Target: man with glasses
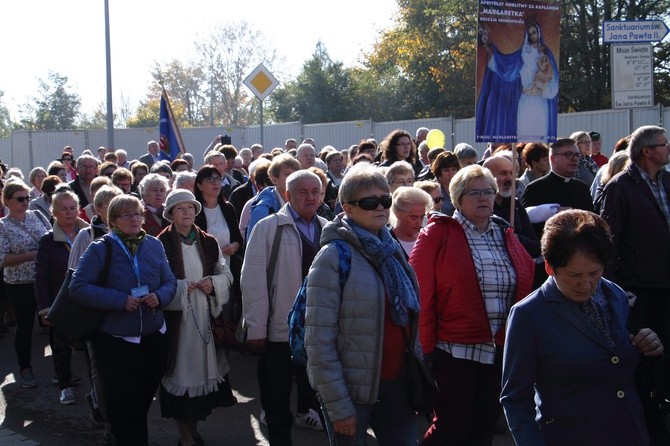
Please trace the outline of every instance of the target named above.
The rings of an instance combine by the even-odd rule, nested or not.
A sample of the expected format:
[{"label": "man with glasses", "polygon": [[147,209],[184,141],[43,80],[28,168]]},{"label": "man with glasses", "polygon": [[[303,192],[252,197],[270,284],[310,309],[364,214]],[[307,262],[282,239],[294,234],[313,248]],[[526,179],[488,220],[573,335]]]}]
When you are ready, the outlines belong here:
[{"label": "man with glasses", "polygon": [[[631,162],[625,170],[608,182],[604,190],[601,214],[610,226],[614,243],[616,263],[605,271],[605,277],[614,281],[625,290],[638,296],[631,311],[637,326],[650,328],[657,333],[663,346],[670,347],[670,246],[670,175],[663,169],[670,161],[670,147],[665,128],[654,126],[643,126],[634,131],[630,137],[629,150]],[[657,416],[647,420],[653,444],[670,444],[670,439]],[[665,388],[670,390],[670,362],[666,354],[662,364]]]},{"label": "man with glasses", "polygon": [[[550,163],[550,173],[528,184],[521,199],[522,205],[526,208],[547,204],[557,204],[560,210],[573,209],[579,209],[594,212],[592,199],[587,184],[573,177],[578,169],[580,152],[577,146],[576,141],[570,138],[561,138],[550,145],[549,159]],[[539,287],[548,278],[543,264],[538,264],[535,271],[534,288]],[[546,219],[552,215],[546,215],[542,221],[534,223],[533,227],[538,238],[541,239]]]},{"label": "man with glasses", "polygon": [[81,209],[88,205],[91,200],[90,183],[98,174],[98,162],[92,155],[81,155],[77,160],[76,164],[77,172],[77,178],[68,183],[69,185],[79,198],[80,205]]}]

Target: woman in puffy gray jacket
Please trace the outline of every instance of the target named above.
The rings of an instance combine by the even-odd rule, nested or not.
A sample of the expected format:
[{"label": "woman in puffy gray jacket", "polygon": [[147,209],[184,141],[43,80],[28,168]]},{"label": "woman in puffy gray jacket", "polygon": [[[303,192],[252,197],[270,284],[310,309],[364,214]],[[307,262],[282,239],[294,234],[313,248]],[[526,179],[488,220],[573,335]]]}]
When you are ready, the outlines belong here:
[{"label": "woman in puffy gray jacket", "polygon": [[[416,445],[417,431],[414,413],[408,404],[402,374],[405,349],[404,330],[409,340],[419,308],[418,287],[414,273],[405,259],[402,248],[391,236],[386,226],[392,201],[388,184],[382,174],[372,165],[360,164],[350,170],[341,183],[339,191],[344,213],[324,227],[321,238],[322,248],[315,258],[309,273],[305,321],[305,346],[308,358],[307,369],[310,381],[320,398],[331,444],[365,445],[367,427],[371,426],[380,445]],[[340,270],[348,261],[351,271],[344,286],[340,287]],[[344,250],[335,245],[344,244]],[[412,348],[420,349],[416,342]]]}]

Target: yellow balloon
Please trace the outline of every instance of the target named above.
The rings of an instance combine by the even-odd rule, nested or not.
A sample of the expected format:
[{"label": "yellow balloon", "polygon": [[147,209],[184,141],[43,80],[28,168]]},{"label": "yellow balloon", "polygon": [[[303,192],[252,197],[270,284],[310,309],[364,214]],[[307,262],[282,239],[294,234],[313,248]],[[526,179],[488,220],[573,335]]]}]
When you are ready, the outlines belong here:
[{"label": "yellow balloon", "polygon": [[433,129],[428,132],[426,137],[426,141],[429,149],[438,148],[444,148],[445,141],[446,141],[444,133],[438,129]]}]

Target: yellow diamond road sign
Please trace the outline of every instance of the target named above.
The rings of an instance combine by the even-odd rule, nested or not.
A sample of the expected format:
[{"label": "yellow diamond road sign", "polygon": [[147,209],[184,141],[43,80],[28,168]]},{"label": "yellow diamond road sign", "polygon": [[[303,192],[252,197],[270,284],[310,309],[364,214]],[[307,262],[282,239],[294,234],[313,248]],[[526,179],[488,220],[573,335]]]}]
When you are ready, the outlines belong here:
[{"label": "yellow diamond road sign", "polygon": [[243,82],[254,94],[259,100],[263,101],[279,84],[279,83],[270,72],[263,64],[259,64],[245,79]]}]

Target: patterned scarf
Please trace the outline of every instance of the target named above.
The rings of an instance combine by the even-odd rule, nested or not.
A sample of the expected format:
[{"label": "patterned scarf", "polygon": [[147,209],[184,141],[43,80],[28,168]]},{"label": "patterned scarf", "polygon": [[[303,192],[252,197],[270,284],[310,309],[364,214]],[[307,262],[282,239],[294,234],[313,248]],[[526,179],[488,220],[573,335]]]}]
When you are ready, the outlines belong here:
[{"label": "patterned scarf", "polygon": [[115,226],[112,230],[114,234],[118,236],[119,238],[124,244],[128,249],[131,255],[135,256],[139,248],[139,246],[144,240],[146,236],[146,231],[142,230],[136,235],[132,236],[125,234],[117,228]]},{"label": "patterned scarf", "polygon": [[379,237],[359,226],[347,217],[345,220],[350,226],[361,242],[362,248],[367,257],[379,271],[386,289],[386,293],[391,311],[391,317],[395,325],[403,327],[407,326],[409,322],[408,310],[419,311],[419,303],[416,290],[413,283],[403,265],[400,259],[404,258],[402,247],[393,239],[387,227],[383,227],[380,231]]}]

